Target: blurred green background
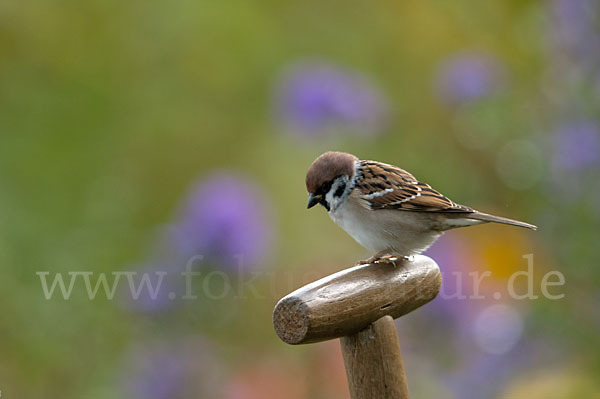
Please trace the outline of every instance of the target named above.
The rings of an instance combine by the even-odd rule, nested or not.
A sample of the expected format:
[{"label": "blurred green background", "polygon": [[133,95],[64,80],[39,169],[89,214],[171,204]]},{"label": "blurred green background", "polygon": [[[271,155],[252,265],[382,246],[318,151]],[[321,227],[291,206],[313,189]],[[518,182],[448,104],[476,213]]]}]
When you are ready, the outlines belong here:
[{"label": "blurred green background", "polygon": [[[410,390],[414,398],[600,398],[600,276],[598,243],[600,239],[600,3],[594,0],[361,2],[193,1],[22,1],[0,2],[0,266],[0,390],[3,398],[348,398],[341,352],[336,341],[292,348],[279,340],[272,329],[271,310],[278,299],[292,290],[370,255],[330,221],[323,208],[307,211],[304,175],[313,158],[330,149],[399,165],[461,204],[539,225],[538,232],[488,225],[450,232],[427,252],[441,265],[446,295],[469,283],[468,272],[493,273],[480,289],[486,300],[439,298],[397,321]],[[133,299],[123,276],[111,300],[101,292],[91,300],[79,275],[67,300],[57,293],[46,300],[39,272],[46,272],[49,285],[58,273],[89,272],[93,286],[102,272],[110,282],[122,271],[168,272],[158,296]],[[533,254],[536,300],[510,298],[504,293],[511,274],[527,269],[526,254]],[[562,271],[566,283],[549,290],[563,299],[543,298],[539,287],[545,272]],[[179,274],[194,255],[192,267],[195,299],[181,299],[186,289]]]}]

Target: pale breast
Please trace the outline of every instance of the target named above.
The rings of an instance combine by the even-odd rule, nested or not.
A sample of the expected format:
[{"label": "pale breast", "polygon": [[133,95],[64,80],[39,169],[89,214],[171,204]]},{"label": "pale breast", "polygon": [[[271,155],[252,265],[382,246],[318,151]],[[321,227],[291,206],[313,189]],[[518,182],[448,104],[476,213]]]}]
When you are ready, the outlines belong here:
[{"label": "pale breast", "polygon": [[329,212],[330,218],[360,244],[372,252],[389,251],[396,254],[407,255],[420,253],[432,244],[441,234],[431,230],[426,216],[419,212],[415,212],[399,210],[371,210],[363,206],[358,198],[351,195],[345,203],[338,207],[335,211]]},{"label": "pale breast", "polygon": [[351,197],[334,212],[329,212],[330,217],[337,224],[362,246],[374,252],[378,252],[388,249],[390,243],[394,241],[394,237],[383,228],[377,218],[374,218],[373,211],[369,210],[361,205],[357,200]]}]

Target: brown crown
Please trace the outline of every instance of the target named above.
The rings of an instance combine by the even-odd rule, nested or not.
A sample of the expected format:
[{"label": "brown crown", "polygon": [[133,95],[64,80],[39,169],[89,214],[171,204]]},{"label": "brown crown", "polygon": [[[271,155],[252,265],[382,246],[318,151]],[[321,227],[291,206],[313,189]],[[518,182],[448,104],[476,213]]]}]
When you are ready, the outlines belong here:
[{"label": "brown crown", "polygon": [[306,177],[306,186],[309,193],[315,193],[323,184],[331,181],[341,175],[346,175],[352,178],[354,174],[354,163],[358,158],[351,154],[343,152],[333,152],[329,151],[319,156],[312,164],[308,170]]}]

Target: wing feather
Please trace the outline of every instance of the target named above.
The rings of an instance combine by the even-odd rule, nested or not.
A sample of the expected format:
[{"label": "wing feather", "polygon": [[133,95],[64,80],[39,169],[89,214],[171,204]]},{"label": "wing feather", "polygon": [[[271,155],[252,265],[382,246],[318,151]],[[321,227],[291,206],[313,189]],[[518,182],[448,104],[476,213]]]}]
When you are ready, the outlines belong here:
[{"label": "wing feather", "polygon": [[361,197],[371,209],[396,209],[433,212],[474,212],[471,208],[455,203],[425,183],[418,181],[412,174],[398,167],[374,161],[360,161],[363,176],[355,186],[360,190]]}]

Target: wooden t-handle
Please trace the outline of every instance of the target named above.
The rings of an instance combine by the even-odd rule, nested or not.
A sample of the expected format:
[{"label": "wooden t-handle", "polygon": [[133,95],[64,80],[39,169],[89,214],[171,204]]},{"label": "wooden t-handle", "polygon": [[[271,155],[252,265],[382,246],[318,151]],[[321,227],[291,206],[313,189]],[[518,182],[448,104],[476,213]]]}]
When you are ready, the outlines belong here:
[{"label": "wooden t-handle", "polygon": [[414,310],[435,298],[441,286],[441,273],[436,263],[426,256],[418,255],[412,260],[400,259],[395,264],[383,263],[356,266],[336,273],[307,285],[289,294],[278,302],[273,313],[273,321],[276,333],[287,344],[301,344],[317,342],[354,334],[366,328],[372,323],[384,316],[388,315],[395,319]]},{"label": "wooden t-handle", "polygon": [[393,319],[389,316],[384,316],[365,329],[355,334],[340,338],[351,399],[374,398],[399,399],[408,399],[409,395],[396,327]]}]

